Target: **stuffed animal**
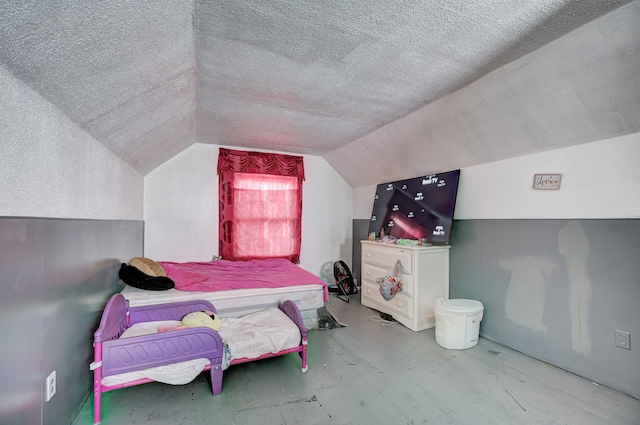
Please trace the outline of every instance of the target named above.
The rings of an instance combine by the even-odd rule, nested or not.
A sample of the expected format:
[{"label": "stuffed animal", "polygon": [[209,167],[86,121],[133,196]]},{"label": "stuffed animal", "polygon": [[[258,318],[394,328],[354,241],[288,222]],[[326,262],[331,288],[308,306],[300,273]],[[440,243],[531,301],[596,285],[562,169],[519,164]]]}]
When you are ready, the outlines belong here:
[{"label": "stuffed animal", "polygon": [[189,327],[196,327],[201,326],[208,327],[216,331],[220,329],[221,323],[219,317],[214,313],[210,311],[200,311],[187,314],[182,320],[182,325]]},{"label": "stuffed animal", "polygon": [[208,327],[216,331],[220,329],[221,325],[221,322],[218,316],[214,312],[208,311],[199,311],[190,313],[183,317],[181,325],[169,327],[162,327],[158,328],[158,332],[164,332],[196,327]]}]

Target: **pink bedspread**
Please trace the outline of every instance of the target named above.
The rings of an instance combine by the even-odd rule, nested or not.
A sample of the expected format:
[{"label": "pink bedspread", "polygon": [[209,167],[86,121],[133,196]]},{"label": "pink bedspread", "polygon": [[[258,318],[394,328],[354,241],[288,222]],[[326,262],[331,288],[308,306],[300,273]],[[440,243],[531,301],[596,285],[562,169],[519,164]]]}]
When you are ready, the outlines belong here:
[{"label": "pink bedspread", "polygon": [[263,260],[235,261],[219,260],[208,262],[189,262],[185,263],[165,262],[159,262],[167,274],[175,283],[175,289],[192,292],[201,291],[209,292],[224,290],[254,288],[270,288],[311,284],[319,284],[324,286],[324,300],[328,302],[328,291],[326,283],[317,276],[299,267],[285,259],[267,259]]}]

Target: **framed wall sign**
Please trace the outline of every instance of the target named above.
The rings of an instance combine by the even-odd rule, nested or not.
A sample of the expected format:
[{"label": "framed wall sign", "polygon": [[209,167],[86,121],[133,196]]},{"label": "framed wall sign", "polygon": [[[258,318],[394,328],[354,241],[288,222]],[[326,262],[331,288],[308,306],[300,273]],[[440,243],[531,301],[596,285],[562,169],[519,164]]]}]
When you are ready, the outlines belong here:
[{"label": "framed wall sign", "polygon": [[533,189],[546,190],[558,190],[560,187],[562,174],[556,173],[548,173],[546,174],[534,174],[533,185]]}]

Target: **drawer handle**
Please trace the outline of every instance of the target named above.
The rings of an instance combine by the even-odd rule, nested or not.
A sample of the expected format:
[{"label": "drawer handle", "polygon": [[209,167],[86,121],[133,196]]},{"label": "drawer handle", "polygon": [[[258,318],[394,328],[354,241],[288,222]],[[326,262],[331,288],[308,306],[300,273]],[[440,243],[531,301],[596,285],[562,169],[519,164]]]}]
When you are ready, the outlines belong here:
[{"label": "drawer handle", "polygon": [[367,272],[366,275],[369,276],[371,275],[371,272]]},{"label": "drawer handle", "polygon": [[397,305],[398,307],[402,307],[404,305],[400,302],[398,302]]},{"label": "drawer handle", "polygon": [[369,257],[370,257],[370,253],[366,253],[366,256]]}]

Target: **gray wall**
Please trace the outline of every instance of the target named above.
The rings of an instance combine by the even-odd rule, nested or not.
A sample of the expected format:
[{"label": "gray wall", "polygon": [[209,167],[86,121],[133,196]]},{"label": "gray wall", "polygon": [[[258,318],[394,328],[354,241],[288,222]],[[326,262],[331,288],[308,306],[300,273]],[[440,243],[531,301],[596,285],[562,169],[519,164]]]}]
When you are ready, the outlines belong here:
[{"label": "gray wall", "polygon": [[[0,366],[2,370],[0,384],[0,423],[16,425],[58,425],[70,422],[92,387],[92,376],[88,368],[92,358],[92,334],[97,327],[104,304],[111,294],[121,289],[122,284],[117,277],[120,263],[143,253],[143,221],[117,221],[21,218],[0,218],[0,315],[3,325],[0,329]],[[45,402],[45,379],[54,369],[57,374],[57,393],[49,402]]]},{"label": "gray wall", "polygon": [[358,284],[361,284],[361,249],[360,240],[368,240],[369,219],[353,219],[353,248],[352,257],[353,265],[351,267],[352,274],[355,279],[357,279]]},{"label": "gray wall", "polygon": [[[481,335],[509,347],[640,399],[640,265],[640,219],[593,219],[589,220],[473,220],[455,221],[452,234],[450,297],[480,300],[485,305],[485,312],[480,331]],[[631,350],[618,349],[614,344],[615,329],[631,332]]]}]

